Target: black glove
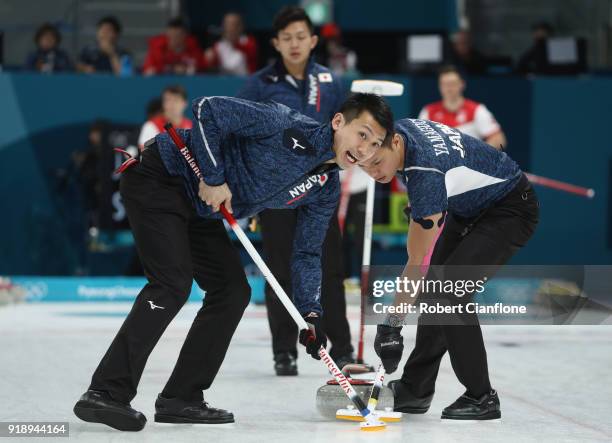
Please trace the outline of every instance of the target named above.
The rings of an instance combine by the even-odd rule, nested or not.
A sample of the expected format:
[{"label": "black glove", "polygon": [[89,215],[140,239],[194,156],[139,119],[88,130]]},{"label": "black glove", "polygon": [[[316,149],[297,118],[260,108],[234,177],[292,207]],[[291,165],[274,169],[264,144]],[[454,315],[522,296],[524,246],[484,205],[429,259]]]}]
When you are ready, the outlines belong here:
[{"label": "black glove", "polygon": [[309,329],[300,331],[299,338],[299,342],[306,347],[306,351],[315,359],[320,360],[320,356],[318,355],[318,351],[321,346],[326,347],[327,343],[327,339],[322,327],[322,318],[316,313],[312,312],[304,316],[304,320],[307,322]]},{"label": "black glove", "polygon": [[375,352],[380,358],[387,374],[391,374],[396,370],[402,356],[403,348],[403,338],[401,334],[401,327],[394,327],[383,325],[377,325],[377,332],[374,344]]}]

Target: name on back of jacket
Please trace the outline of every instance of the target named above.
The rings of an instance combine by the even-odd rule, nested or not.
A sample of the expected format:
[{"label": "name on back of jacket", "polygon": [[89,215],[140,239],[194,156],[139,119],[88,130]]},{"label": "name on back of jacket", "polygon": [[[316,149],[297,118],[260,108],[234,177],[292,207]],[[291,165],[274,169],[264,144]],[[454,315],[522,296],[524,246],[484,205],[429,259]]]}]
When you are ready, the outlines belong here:
[{"label": "name on back of jacket", "polygon": [[[412,119],[413,124],[417,127],[430,142],[434,150],[436,157],[442,154],[449,155],[449,151],[446,143],[444,139],[427,121],[415,119]],[[465,156],[465,151],[462,142],[461,133],[455,129],[443,124],[435,122],[431,122],[438,130],[447,135],[451,143],[451,148],[459,152],[460,155],[463,159]]]}]

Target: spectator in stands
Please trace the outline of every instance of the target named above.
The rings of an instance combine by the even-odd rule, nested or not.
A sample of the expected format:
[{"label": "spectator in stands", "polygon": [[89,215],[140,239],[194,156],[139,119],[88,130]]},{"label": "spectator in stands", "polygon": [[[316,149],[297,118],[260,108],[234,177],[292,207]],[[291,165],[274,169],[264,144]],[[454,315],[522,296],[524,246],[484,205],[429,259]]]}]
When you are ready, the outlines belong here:
[{"label": "spectator in stands", "polygon": [[258,48],[257,43],[254,37],[244,33],[244,27],[242,17],[237,13],[232,12],[225,15],[223,21],[223,29],[221,39],[205,52],[207,63],[222,73],[237,75],[244,75],[253,73],[256,71],[258,63]]},{"label": "spectator in stands", "polygon": [[174,18],[169,21],[164,34],[153,37],[149,40],[149,49],[143,67],[143,74],[147,75],[162,74],[191,75],[206,69],[206,63],[201,49],[195,37],[190,34],[184,22],[181,18]]},{"label": "spectator in stands", "polygon": [[321,36],[323,40],[324,57],[325,59],[323,63],[336,75],[352,74],[356,74],[357,56],[355,52],[347,48],[342,45],[342,37],[340,28],[335,23],[326,23],[321,29]]},{"label": "spectator in stands", "polygon": [[553,35],[553,27],[548,23],[544,22],[540,22],[532,25],[532,32],[533,44],[520,58],[517,67],[517,72],[524,74],[532,73],[535,74],[543,74],[547,73],[548,66],[546,46],[546,40]]},{"label": "spectator in stands", "polygon": [[61,41],[61,35],[58,29],[53,25],[49,23],[45,23],[39,27],[35,35],[34,41],[37,49],[30,53],[26,60],[25,69],[37,71],[43,73],[49,73],[65,71],[70,71],[74,68],[66,52],[59,48]]},{"label": "spectator in stands", "polygon": [[99,20],[97,24],[96,43],[86,46],[81,52],[77,66],[78,71],[86,73],[113,73],[117,75],[124,73],[127,65],[131,66],[131,58],[129,53],[124,48],[119,47],[117,43],[122,30],[121,25],[117,18],[112,16],[108,16]]},{"label": "spectator in stands", "polygon": [[164,125],[169,121],[175,128],[192,129],[192,121],[184,116],[185,109],[187,108],[187,94],[184,88],[179,85],[173,85],[165,88],[162,93],[162,113],[153,115],[143,126],[140,133],[138,141],[139,148],[142,150],[146,142],[165,130]]},{"label": "spectator in stands", "polygon": [[465,98],[463,94],[466,86],[464,79],[456,67],[448,65],[439,70],[438,85],[442,100],[425,106],[419,114],[419,119],[433,120],[458,129],[468,135],[485,141],[496,149],[500,149],[506,145],[506,138],[500,126],[485,105]]},{"label": "spectator in stands", "polygon": [[481,75],[486,73],[487,67],[487,58],[472,46],[470,33],[466,30],[461,30],[451,36],[451,48],[450,52],[449,63],[455,65],[465,73],[473,75]]},{"label": "spectator in stands", "polygon": [[108,124],[102,120],[95,120],[89,128],[88,139],[88,145],[86,150],[81,150],[73,153],[72,158],[74,165],[78,172],[80,181],[82,185],[82,189],[88,224],[87,228],[99,226],[100,214],[100,196],[102,192],[102,185],[100,182],[100,159],[102,158],[105,147],[103,141],[103,134]]}]

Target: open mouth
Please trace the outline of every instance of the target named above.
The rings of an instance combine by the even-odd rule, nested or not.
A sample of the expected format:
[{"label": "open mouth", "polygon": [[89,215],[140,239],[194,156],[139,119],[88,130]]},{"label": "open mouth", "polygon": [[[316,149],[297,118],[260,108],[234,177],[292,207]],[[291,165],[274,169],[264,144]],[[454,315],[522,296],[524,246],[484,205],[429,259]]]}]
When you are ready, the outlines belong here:
[{"label": "open mouth", "polygon": [[358,162],[358,158],[353,155],[348,151],[346,151],[346,156],[350,164],[355,164]]}]

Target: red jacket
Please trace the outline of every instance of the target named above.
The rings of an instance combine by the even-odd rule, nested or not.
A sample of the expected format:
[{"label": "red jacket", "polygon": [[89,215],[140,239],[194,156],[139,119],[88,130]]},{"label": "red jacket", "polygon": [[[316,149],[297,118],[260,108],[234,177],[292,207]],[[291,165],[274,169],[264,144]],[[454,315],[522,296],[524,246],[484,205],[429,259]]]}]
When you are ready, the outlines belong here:
[{"label": "red jacket", "polygon": [[188,67],[193,66],[196,72],[205,70],[207,67],[203,52],[194,36],[187,36],[185,43],[184,50],[179,53],[175,52],[169,48],[167,36],[162,34],[149,39],[149,49],[143,67],[143,72],[150,70],[157,74],[168,73],[174,73],[174,65],[184,65]]},{"label": "red jacket", "polygon": [[[249,35],[242,35],[236,44],[232,44],[233,48],[243,53],[246,61],[246,66],[249,74],[253,73],[257,70],[258,60],[258,47],[256,39]],[[219,67],[223,72],[225,67],[223,64],[221,47],[225,44],[230,43],[226,40],[222,39],[215,43],[212,48],[213,56],[212,60],[209,60],[211,67]]]}]

